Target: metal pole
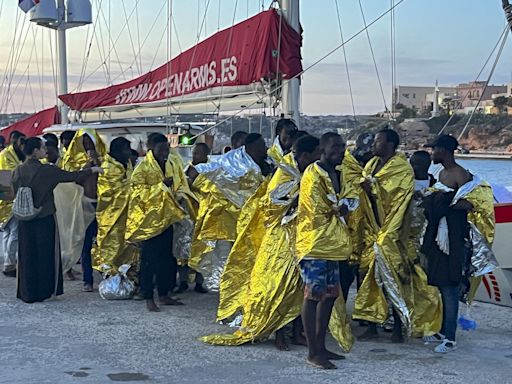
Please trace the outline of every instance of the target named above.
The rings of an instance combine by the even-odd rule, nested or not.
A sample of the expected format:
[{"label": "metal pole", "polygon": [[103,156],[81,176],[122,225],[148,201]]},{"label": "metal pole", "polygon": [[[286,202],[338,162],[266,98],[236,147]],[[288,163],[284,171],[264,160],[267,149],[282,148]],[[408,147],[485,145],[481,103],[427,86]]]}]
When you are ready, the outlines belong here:
[{"label": "metal pole", "polygon": [[[65,7],[65,0],[58,0],[58,16],[57,39],[57,52],[59,72],[58,83],[59,81],[59,95],[68,94],[67,62],[66,32],[65,17],[66,10]],[[58,100],[61,117],[61,124],[69,124],[68,113],[68,107],[60,99]]]},{"label": "metal pole", "polygon": [[[283,86],[283,97],[282,101],[283,105],[283,111],[286,117],[292,118],[300,130],[300,112],[299,108],[300,88],[300,81],[297,77],[293,79],[285,82]],[[290,26],[296,31],[300,33],[300,23],[299,4],[299,0],[281,0],[281,7],[284,17]]]}]

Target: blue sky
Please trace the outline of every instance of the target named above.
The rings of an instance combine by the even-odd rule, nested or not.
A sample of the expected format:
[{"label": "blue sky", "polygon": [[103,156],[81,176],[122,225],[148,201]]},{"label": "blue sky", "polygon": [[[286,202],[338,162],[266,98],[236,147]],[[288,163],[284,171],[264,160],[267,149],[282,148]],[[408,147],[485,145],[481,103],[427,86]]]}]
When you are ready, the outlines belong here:
[{"label": "blue sky", "polygon": [[[396,9],[396,47],[397,83],[404,85],[432,85],[437,78],[442,85],[453,85],[474,79],[505,26],[505,22],[500,0],[406,0]],[[82,72],[87,79],[81,89],[86,90],[128,80],[165,62],[168,57],[166,23],[168,0],[94,0],[96,25],[71,30],[68,34],[68,58],[71,90],[76,88]],[[0,46],[3,52],[0,58],[0,74],[5,78],[16,23],[27,31],[25,44],[18,51],[19,60],[11,86],[12,100],[7,106],[7,111],[30,111],[53,105],[55,98],[50,50],[50,43],[56,44],[50,32],[35,26],[28,28],[28,18],[18,12],[15,0],[0,0]],[[200,38],[210,35],[219,28],[225,28],[258,12],[261,8],[261,0],[173,0],[172,4],[176,31],[171,32],[171,57],[197,42],[198,25],[209,5]],[[302,81],[302,112],[309,114],[351,114],[351,107],[342,53],[341,49],[304,74]],[[341,43],[335,0],[301,0],[301,21],[304,31],[303,59],[305,68]],[[371,58],[366,35],[362,34],[349,43],[346,48],[357,113],[374,113],[384,108]],[[390,20],[389,15],[369,30],[388,105],[390,101],[391,88]],[[363,25],[358,0],[338,0],[344,37],[348,38],[361,29]],[[508,42],[493,80],[494,84],[509,82],[512,76],[512,50]],[[389,8],[391,0],[361,0],[368,23]],[[4,90],[0,95],[0,106],[5,112],[5,80]],[[84,53],[90,43],[90,53],[84,70]],[[141,56],[133,58],[141,45]],[[130,13],[129,31],[125,25]],[[268,7],[270,1],[265,0],[263,6]]]}]

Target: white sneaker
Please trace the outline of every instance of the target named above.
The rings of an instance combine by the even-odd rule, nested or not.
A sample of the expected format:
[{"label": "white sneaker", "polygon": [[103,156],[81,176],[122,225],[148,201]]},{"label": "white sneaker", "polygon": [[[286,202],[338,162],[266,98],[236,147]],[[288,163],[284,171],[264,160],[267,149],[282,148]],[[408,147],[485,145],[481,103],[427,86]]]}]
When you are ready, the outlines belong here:
[{"label": "white sneaker", "polygon": [[422,341],[423,339],[424,344],[427,344],[436,342],[440,343],[444,341],[445,340],[445,336],[443,334],[439,333],[435,333],[435,334],[428,336],[423,336]]},{"label": "white sneaker", "polygon": [[440,344],[434,348],[434,352],[439,353],[448,353],[453,351],[457,349],[457,344],[455,341],[451,341],[447,339],[444,339],[441,344]]}]

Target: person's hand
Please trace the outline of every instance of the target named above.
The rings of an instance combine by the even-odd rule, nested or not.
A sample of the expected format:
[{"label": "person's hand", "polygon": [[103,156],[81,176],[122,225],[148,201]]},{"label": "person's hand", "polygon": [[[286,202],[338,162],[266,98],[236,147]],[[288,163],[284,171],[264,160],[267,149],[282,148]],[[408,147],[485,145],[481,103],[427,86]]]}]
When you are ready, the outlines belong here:
[{"label": "person's hand", "polygon": [[98,166],[94,166],[90,168],[93,174],[102,174],[104,173],[104,169]]},{"label": "person's hand", "polygon": [[339,213],[340,217],[345,217],[349,212],[348,206],[345,204],[344,204],[339,207]]},{"label": "person's hand", "polygon": [[187,169],[187,174],[192,184],[196,178],[199,174],[197,170],[196,170],[194,166],[190,166],[188,170]]},{"label": "person's hand", "polygon": [[415,191],[413,196],[415,200],[422,200],[424,195],[423,195],[422,191]]},{"label": "person's hand", "polygon": [[87,152],[88,158],[88,162],[93,166],[99,166],[99,154],[94,150],[88,150]]},{"label": "person's hand", "polygon": [[173,184],[173,180],[171,176],[170,178],[165,178],[163,181],[163,182],[167,187],[172,188]]}]

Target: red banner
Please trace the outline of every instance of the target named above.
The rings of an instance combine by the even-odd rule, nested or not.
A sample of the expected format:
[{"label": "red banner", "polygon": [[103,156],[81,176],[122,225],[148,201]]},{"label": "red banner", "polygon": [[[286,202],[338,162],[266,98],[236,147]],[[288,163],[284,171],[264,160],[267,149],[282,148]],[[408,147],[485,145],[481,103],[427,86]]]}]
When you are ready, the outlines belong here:
[{"label": "red banner", "polygon": [[58,97],[73,110],[85,111],[100,107],[149,103],[182,96],[213,88],[247,85],[258,82],[263,79],[274,79],[278,70],[284,79],[293,77],[302,71],[300,51],[301,37],[275,10],[271,9],[215,34],[158,68],[133,80],[99,90],[63,95]]},{"label": "red banner", "polygon": [[0,136],[1,134],[7,141],[11,132],[15,130],[22,132],[28,137],[37,136],[42,134],[44,129],[60,122],[60,115],[57,107],[53,107],[34,114],[11,125],[0,130]]}]

